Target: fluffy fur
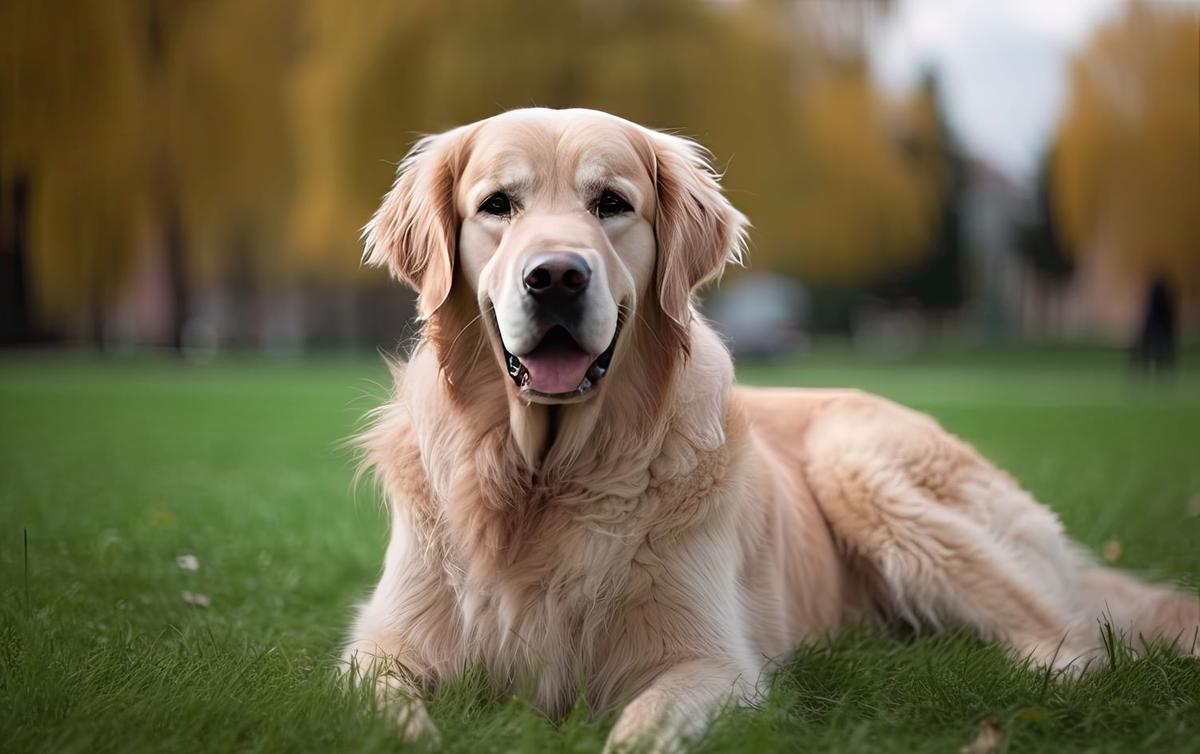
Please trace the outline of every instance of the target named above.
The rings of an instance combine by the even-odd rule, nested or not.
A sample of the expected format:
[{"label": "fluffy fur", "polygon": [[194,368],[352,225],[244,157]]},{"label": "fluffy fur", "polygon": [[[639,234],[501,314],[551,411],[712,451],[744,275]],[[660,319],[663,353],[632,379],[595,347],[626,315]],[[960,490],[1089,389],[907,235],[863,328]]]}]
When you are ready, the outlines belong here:
[{"label": "fluffy fur", "polygon": [[[1054,668],[1082,667],[1102,648],[1097,621],[1107,620],[1126,635],[1170,642],[1195,653],[1200,601],[1098,566],[1066,538],[1055,515],[933,419],[876,397],[853,391],[747,389],[733,386],[732,361],[719,339],[690,306],[691,291],[741,252],[747,223],[721,194],[716,177],[696,145],[595,112],[531,110],[511,113],[420,142],[366,232],[368,256],[417,288],[427,328],[409,363],[394,366],[395,391],[361,439],[366,461],[384,490],[391,517],[391,537],[380,582],[354,621],[345,658],[359,673],[375,679],[408,735],[433,731],[419,699],[428,688],[482,665],[501,689],[525,695],[552,716],[567,711],[581,689],[596,711],[625,705],[609,741],[613,748],[644,739],[666,749],[701,729],[715,704],[751,697],[765,669],[803,642],[860,621],[903,619],[929,627],[960,626]],[[525,400],[508,379],[486,307],[503,254],[522,254],[518,222],[487,234],[471,226],[472,185],[501,154],[517,152],[551,184],[564,181],[591,140],[627,140],[629,178],[648,193],[626,225],[585,227],[610,264],[631,270],[617,355],[601,390],[584,402],[550,406]],[[653,229],[653,268],[637,263],[637,223]],[[566,214],[585,224],[568,187],[559,187]],[[525,224],[540,223],[533,198]]]}]

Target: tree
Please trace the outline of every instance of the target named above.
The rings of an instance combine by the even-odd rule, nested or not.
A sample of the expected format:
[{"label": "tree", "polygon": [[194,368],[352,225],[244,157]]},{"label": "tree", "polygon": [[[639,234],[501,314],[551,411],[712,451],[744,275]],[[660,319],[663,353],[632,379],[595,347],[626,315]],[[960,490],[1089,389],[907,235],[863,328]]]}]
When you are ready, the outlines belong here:
[{"label": "tree", "polygon": [[[279,270],[288,256],[281,253],[293,168],[293,148],[286,85],[296,50],[296,30],[286,0],[222,0],[186,6],[174,0],[159,0],[164,49],[149,73],[154,84],[149,96],[157,109],[155,120],[159,183],[158,223],[169,259],[173,259],[172,284],[177,296],[172,342],[180,346],[189,309],[187,295],[195,287],[220,287],[248,297],[265,283],[282,280]],[[253,313],[242,311],[237,316],[248,319]]]},{"label": "tree", "polygon": [[964,159],[951,133],[941,104],[938,80],[931,72],[924,79],[911,104],[914,110],[914,124],[906,144],[910,159],[924,178],[924,183],[935,203],[935,216],[927,242],[912,263],[895,271],[877,290],[883,296],[894,301],[911,301],[928,310],[944,312],[960,308],[966,300],[966,278],[963,232],[965,173]]},{"label": "tree", "polygon": [[138,36],[134,2],[90,3],[82,0],[51,5],[29,0],[15,0],[0,5],[0,39],[5,71],[0,90],[0,177],[6,197],[28,189],[27,221],[29,229],[27,258],[35,306],[49,321],[64,321],[81,311],[88,312],[98,341],[103,329],[103,315],[138,260],[146,227],[141,208],[146,197],[144,163],[138,159],[143,98],[139,55],[144,46]]},{"label": "tree", "polygon": [[1044,157],[1038,168],[1032,213],[1028,220],[1019,230],[1019,251],[1039,278],[1052,285],[1061,285],[1068,281],[1074,273],[1075,265],[1071,254],[1068,250],[1061,226],[1061,221],[1053,205],[1056,193],[1053,183],[1052,167],[1055,157],[1050,153]]},{"label": "tree", "polygon": [[0,180],[30,182],[31,258],[39,308],[52,320],[67,320],[82,309],[92,312],[93,330],[101,340],[104,314],[150,250],[162,249],[173,307],[168,340],[181,346],[190,290],[195,282],[224,278],[249,260],[266,262],[286,203],[290,150],[283,83],[294,45],[284,0],[194,2],[177,0],[121,0],[46,4],[29,0],[15,0],[0,7],[0,37],[6,66],[0,98]]},{"label": "tree", "polygon": [[1198,19],[1193,8],[1154,3],[1127,3],[1122,14],[1097,33],[1072,63],[1070,97],[1058,130],[1051,169],[1055,205],[1071,249],[1080,255],[1109,253],[1126,275],[1146,282],[1163,275],[1184,291],[1200,290],[1200,120],[1197,95],[1200,90],[1200,68],[1197,64]]}]

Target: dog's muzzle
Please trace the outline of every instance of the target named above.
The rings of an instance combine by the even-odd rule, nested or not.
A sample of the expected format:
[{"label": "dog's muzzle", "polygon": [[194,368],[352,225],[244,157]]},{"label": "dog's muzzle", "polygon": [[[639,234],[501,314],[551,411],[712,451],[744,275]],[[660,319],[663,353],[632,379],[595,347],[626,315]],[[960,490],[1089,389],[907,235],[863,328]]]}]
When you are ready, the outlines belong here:
[{"label": "dog's muzzle", "polygon": [[584,396],[600,382],[609,369],[620,331],[620,324],[609,346],[599,355],[591,354],[582,349],[566,327],[557,324],[547,332],[536,347],[529,352],[519,356],[505,350],[506,363],[508,374],[523,393],[536,397],[568,399]]},{"label": "dog's muzzle", "polygon": [[514,353],[505,348],[506,370],[521,391],[531,397],[569,399],[585,395],[597,385],[609,368],[616,343],[616,331],[606,350],[597,353],[584,346],[578,334],[583,331],[587,309],[588,292],[593,272],[584,255],[571,251],[548,251],[531,255],[521,270],[523,308],[528,314],[533,331],[540,334],[535,346],[522,353]]}]

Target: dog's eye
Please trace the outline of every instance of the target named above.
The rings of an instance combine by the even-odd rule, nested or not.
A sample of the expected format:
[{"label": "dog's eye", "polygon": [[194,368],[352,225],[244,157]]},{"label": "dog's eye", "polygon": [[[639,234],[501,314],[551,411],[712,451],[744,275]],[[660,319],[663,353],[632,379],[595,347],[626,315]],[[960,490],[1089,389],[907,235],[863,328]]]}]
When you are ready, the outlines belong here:
[{"label": "dog's eye", "polygon": [[632,206],[619,195],[613,191],[609,190],[605,190],[597,200],[594,207],[594,212],[598,218],[602,219],[626,213],[632,211]]},{"label": "dog's eye", "polygon": [[497,192],[488,196],[479,207],[479,211],[488,214],[500,217],[510,217],[513,209],[511,199],[504,192]]}]

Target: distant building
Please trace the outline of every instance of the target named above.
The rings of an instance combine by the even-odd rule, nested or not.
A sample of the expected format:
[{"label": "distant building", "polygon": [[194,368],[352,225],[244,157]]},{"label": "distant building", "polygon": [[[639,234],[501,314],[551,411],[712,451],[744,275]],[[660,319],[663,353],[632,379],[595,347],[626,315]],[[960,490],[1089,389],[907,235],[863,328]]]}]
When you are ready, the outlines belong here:
[{"label": "distant building", "polygon": [[1018,250],[1020,229],[1032,211],[1032,196],[1030,190],[1009,179],[1005,174],[984,159],[973,156],[965,159],[962,233],[970,268],[970,287],[973,294],[972,319],[986,338],[994,340],[1031,334],[1031,330],[1044,330],[1051,325],[1035,323],[1049,293],[1040,289],[1035,275],[1024,262]]},{"label": "distant building", "polygon": [[[1016,182],[983,159],[972,157],[967,160],[963,231],[971,266],[973,297],[972,322],[989,340],[1016,337],[1032,340],[1078,340],[1128,345],[1141,324],[1148,281],[1120,268],[1117,250],[1103,240],[1071,255],[1075,269],[1069,278],[1059,283],[1040,277],[1020,252],[1021,230],[1030,221],[1035,210],[1033,190]],[[1200,332],[1200,301],[1182,300],[1182,328],[1185,335]]]}]

